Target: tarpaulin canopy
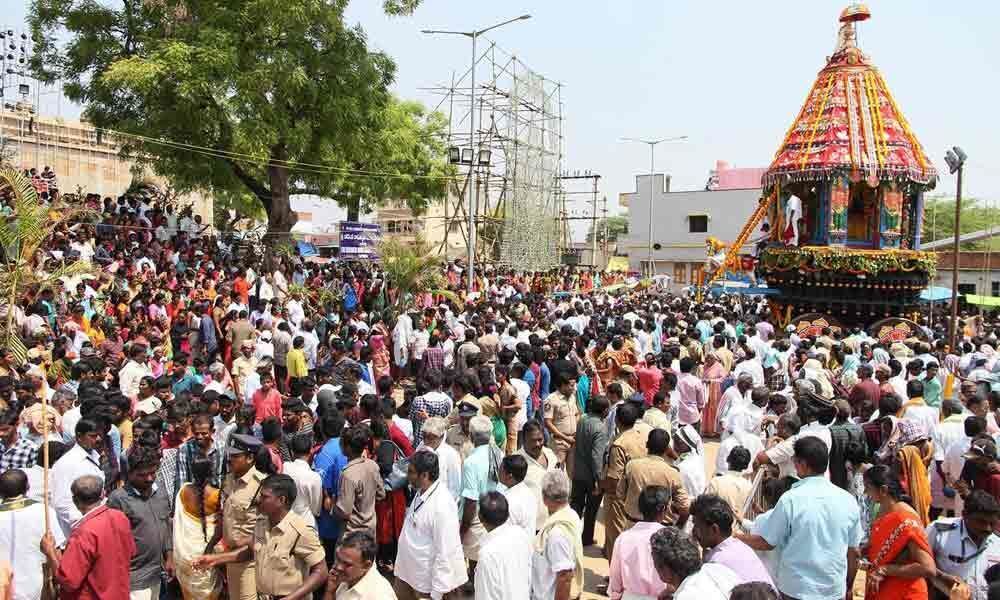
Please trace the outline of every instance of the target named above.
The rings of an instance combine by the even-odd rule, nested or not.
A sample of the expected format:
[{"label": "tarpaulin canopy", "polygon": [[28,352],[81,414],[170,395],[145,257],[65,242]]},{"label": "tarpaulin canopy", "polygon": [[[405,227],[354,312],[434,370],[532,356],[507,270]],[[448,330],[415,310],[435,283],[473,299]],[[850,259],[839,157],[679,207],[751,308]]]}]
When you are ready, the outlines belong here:
[{"label": "tarpaulin canopy", "polygon": [[992,296],[985,296],[969,294],[965,294],[965,299],[968,303],[981,306],[994,307],[1000,307],[1000,297]]}]

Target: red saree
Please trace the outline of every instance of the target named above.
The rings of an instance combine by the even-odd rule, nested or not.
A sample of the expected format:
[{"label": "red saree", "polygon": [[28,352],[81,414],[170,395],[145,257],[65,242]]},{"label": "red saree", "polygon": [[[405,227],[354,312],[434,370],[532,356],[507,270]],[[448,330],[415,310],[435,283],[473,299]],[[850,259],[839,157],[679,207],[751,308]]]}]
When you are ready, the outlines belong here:
[{"label": "red saree", "polygon": [[[893,564],[911,541],[926,552],[931,553],[924,529],[918,516],[911,512],[897,510],[878,517],[872,524],[868,557],[871,563],[870,572],[879,567]],[[928,591],[925,579],[910,579],[895,577],[887,577],[882,580],[876,591],[870,583],[866,590],[865,600],[928,600]]]}]

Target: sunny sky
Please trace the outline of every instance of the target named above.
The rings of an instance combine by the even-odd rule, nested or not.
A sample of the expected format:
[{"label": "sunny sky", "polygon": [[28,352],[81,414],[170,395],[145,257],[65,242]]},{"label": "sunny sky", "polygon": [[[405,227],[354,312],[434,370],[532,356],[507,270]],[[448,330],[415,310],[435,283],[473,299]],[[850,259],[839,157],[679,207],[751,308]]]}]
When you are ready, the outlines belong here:
[{"label": "sunny sky", "polygon": [[[419,30],[427,28],[461,30],[480,28],[529,12],[533,17],[491,33],[491,38],[541,74],[563,83],[566,170],[592,170],[603,175],[602,191],[613,204],[619,193],[634,190],[634,176],[648,170],[648,148],[619,142],[620,137],[690,136],[687,143],[659,146],[656,168],[673,176],[673,189],[700,188],[718,158],[737,166],[766,166],[836,41],[837,16],[848,0],[692,1],[668,0],[505,0],[425,0],[413,17],[389,18],[382,14],[380,0],[353,0],[347,18],[365,28],[371,44],[397,60],[397,94],[433,105],[437,98],[420,89],[445,83],[468,67],[470,49],[466,38],[425,36]],[[1000,90],[1000,41],[994,26],[1000,19],[1000,2],[977,0],[945,3],[921,0],[869,1],[873,19],[860,25],[859,44],[881,70],[915,132],[939,170],[947,170],[942,155],[951,145],[961,145],[970,156],[965,179],[965,194],[1000,202],[1000,167],[991,160],[1000,156],[1000,122],[993,113]],[[75,111],[51,94],[43,109],[69,116]],[[27,0],[16,0],[9,26],[17,26],[28,4]],[[945,175],[937,190],[953,193],[954,179]]]}]

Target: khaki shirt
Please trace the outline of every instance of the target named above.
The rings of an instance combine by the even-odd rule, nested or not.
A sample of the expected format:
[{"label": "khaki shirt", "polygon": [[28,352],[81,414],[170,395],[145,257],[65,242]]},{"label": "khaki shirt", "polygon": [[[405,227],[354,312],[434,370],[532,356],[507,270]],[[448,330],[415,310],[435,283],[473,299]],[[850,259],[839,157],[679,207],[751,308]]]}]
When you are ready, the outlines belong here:
[{"label": "khaki shirt", "polygon": [[463,431],[460,424],[455,424],[448,428],[446,434],[445,441],[459,453],[463,461],[469,456],[474,449],[474,446],[468,434]]},{"label": "khaki shirt", "polygon": [[232,365],[231,374],[239,389],[240,394],[245,394],[245,383],[247,378],[256,371],[257,361],[252,355],[248,359],[241,354],[233,360]]},{"label": "khaki shirt", "polygon": [[344,533],[362,530],[368,530],[374,532],[376,524],[375,502],[385,497],[384,485],[378,465],[370,459],[360,457],[349,461],[341,472],[340,487],[337,503],[338,508],[350,517],[345,525]]},{"label": "khaki shirt", "polygon": [[651,406],[643,415],[642,422],[654,429],[661,429],[667,432],[671,432],[671,425],[668,416],[659,409]]},{"label": "khaki shirt", "polygon": [[668,489],[671,499],[668,523],[676,523],[679,512],[689,508],[690,501],[679,471],[660,456],[647,456],[631,460],[625,467],[624,477],[619,479],[616,496],[625,499],[625,510],[630,521],[634,522],[642,517],[638,505],[639,496],[646,487],[655,485],[662,486]]},{"label": "khaki shirt", "polygon": [[647,456],[646,442],[651,428],[645,423],[637,422],[631,429],[620,434],[612,443],[610,447],[605,478],[612,480],[620,480],[624,478],[626,465],[632,460]]},{"label": "khaki shirt", "polygon": [[255,502],[261,482],[265,479],[265,475],[252,467],[249,471],[241,477],[237,478],[231,473],[227,474],[222,487],[223,500],[222,504],[223,532],[223,540],[229,548],[250,543],[258,517],[258,512]]},{"label": "khaki shirt", "polygon": [[296,514],[289,512],[276,526],[270,526],[268,518],[262,515],[258,518],[253,533],[253,543],[256,565],[256,585],[258,593],[280,597],[290,594],[300,587],[308,576],[311,568],[315,565],[325,561],[325,553],[315,529],[307,524]]},{"label": "khaki shirt", "polygon": [[561,433],[572,436],[575,435],[579,414],[575,396],[566,396],[558,391],[552,393],[545,399],[544,408],[544,418],[547,420],[551,419],[555,428]]},{"label": "khaki shirt", "polygon": [[744,517],[743,510],[747,499],[752,492],[753,485],[751,481],[745,478],[742,473],[727,471],[726,473],[715,476],[707,485],[704,493],[717,495],[727,502],[740,520]]}]

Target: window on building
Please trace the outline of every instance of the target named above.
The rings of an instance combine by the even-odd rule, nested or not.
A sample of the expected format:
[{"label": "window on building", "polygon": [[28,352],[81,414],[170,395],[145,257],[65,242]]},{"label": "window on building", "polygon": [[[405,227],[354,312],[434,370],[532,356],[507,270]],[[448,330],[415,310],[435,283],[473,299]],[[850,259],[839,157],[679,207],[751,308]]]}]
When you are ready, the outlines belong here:
[{"label": "window on building", "polygon": [[673,269],[673,278],[675,284],[687,284],[687,267],[686,263],[675,263]]},{"label": "window on building", "polygon": [[963,295],[969,294],[976,295],[977,293],[977,288],[976,284],[963,284],[959,283],[958,286],[958,292]]},{"label": "window on building", "polygon": [[1000,281],[992,281],[991,284],[991,296],[1000,296]]},{"label": "window on building", "polygon": [[707,233],[708,229],[708,215],[688,215],[689,229],[689,233]]}]

